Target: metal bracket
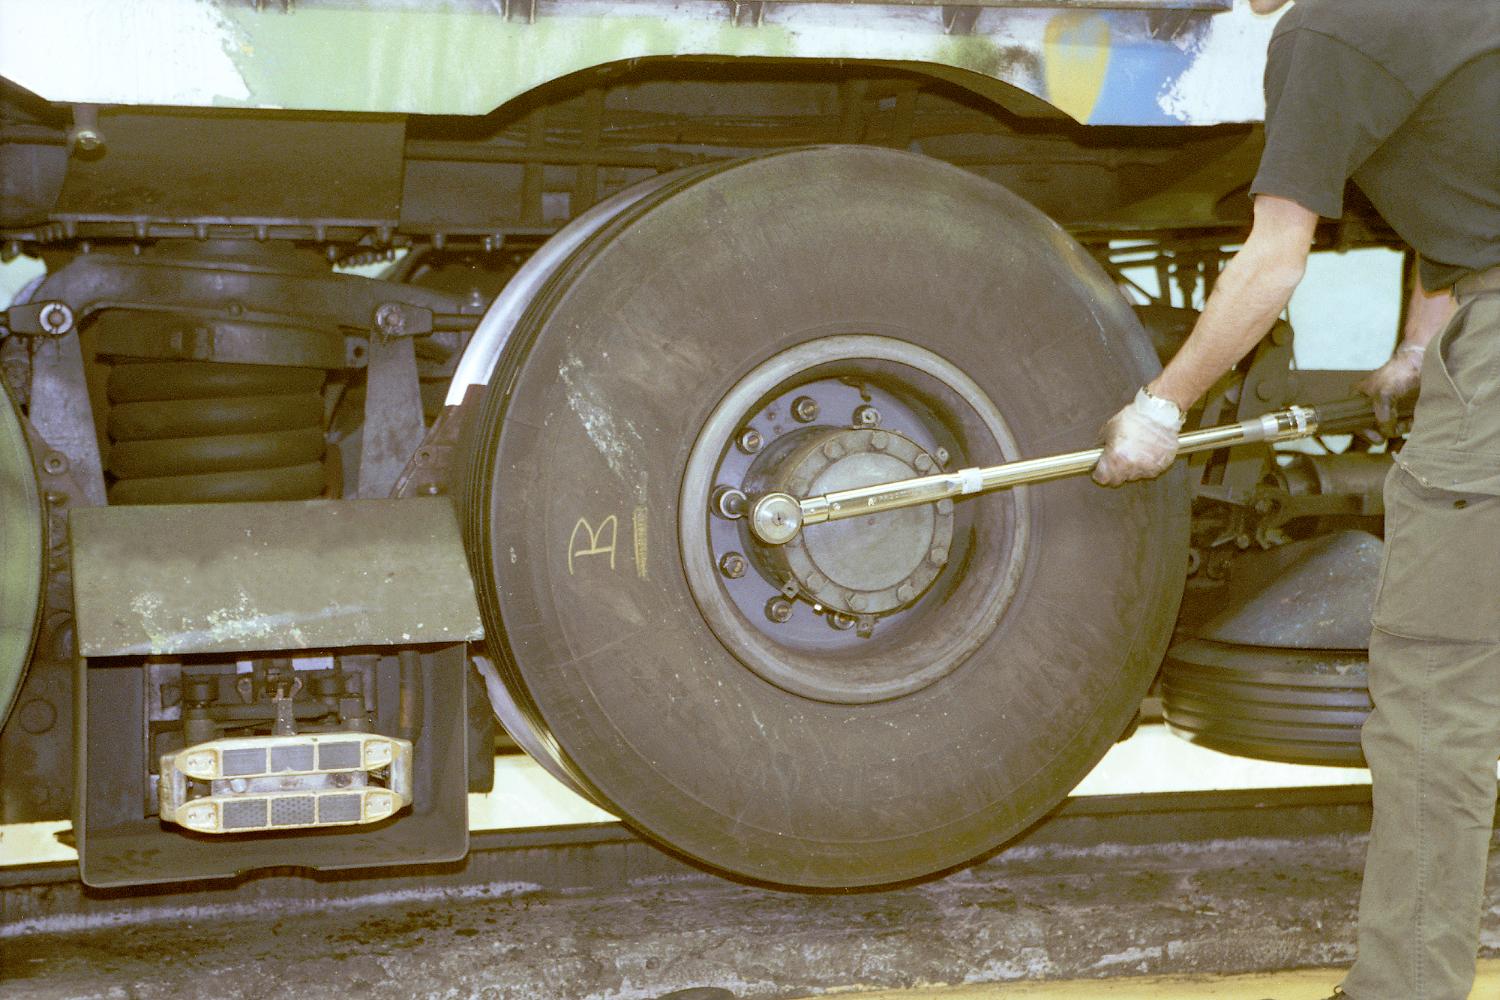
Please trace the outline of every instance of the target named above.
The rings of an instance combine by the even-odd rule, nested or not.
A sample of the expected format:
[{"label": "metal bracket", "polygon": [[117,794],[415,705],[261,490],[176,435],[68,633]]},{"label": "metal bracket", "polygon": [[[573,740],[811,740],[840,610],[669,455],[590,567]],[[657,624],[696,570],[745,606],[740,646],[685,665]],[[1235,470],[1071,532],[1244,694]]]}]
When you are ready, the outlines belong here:
[{"label": "metal bracket", "polygon": [[537,0],[501,0],[501,6],[502,16],[508,21],[518,21],[523,20],[528,24],[534,24],[536,19]]},{"label": "metal bracket", "polygon": [[945,34],[952,36],[964,36],[973,34],[981,9],[976,6],[969,6],[943,5],[942,10],[942,18]]},{"label": "metal bracket", "polygon": [[41,301],[14,305],[3,312],[3,325],[12,334],[24,336],[62,336],[73,330],[75,319],[73,312],[65,303],[57,301]]},{"label": "metal bracket", "polygon": [[749,0],[745,3],[738,0],[733,0],[730,4],[731,22],[737,27],[760,27],[763,22],[765,4],[759,0]]}]

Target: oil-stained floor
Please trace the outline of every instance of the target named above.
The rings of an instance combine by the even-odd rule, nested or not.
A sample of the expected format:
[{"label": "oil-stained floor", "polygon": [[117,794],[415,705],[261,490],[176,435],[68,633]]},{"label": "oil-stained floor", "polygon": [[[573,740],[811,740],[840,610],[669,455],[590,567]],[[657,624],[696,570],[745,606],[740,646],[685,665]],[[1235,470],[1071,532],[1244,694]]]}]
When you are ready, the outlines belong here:
[{"label": "oil-stained floor", "polygon": [[[1306,967],[1340,967],[1351,960],[1363,837],[1344,836],[1280,842],[1244,841],[1128,848],[1019,848],[940,881],[879,893],[794,894],[747,887],[695,872],[640,879],[617,891],[546,892],[510,882],[465,886],[461,892],[425,892],[422,883],[357,905],[337,905],[314,895],[289,908],[282,898],[215,911],[157,909],[156,923],[124,918],[106,927],[65,934],[66,924],[0,923],[0,994],[11,1000],[205,998],[478,998],[482,1000],[643,1000],[692,986],[726,987],[743,1000],[803,997],[831,991],[990,983],[952,996],[1130,998],[1172,996],[1164,992],[1105,992],[1133,987],[1121,976],[1224,974]],[[1296,980],[1283,996],[1258,982],[1225,984],[1219,994],[1187,986],[1176,995],[1245,1000],[1320,1000],[1337,981],[1324,974]],[[1491,890],[1486,905],[1485,944],[1500,946],[1500,892]],[[1068,994],[1036,980],[1088,980]]]}]

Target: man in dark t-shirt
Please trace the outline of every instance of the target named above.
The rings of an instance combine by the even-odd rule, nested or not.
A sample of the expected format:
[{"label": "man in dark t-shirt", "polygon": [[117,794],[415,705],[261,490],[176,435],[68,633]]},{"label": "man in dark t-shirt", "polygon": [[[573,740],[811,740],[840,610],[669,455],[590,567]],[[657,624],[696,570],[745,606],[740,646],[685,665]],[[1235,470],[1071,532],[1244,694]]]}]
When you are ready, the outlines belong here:
[{"label": "man in dark t-shirt", "polygon": [[[1358,960],[1336,995],[1359,1000],[1465,1000],[1472,984],[1500,752],[1500,0],[1301,0],[1282,17],[1270,42],[1266,74],[1266,148],[1251,191],[1256,196],[1251,234],[1218,280],[1192,335],[1164,370],[1104,427],[1105,449],[1093,475],[1104,486],[1158,475],[1173,462],[1184,413],[1268,332],[1301,280],[1318,218],[1340,216],[1345,185],[1351,178],[1420,257],[1419,278],[1398,346],[1390,360],[1360,384],[1388,431],[1396,401],[1421,389],[1413,427],[1386,485],[1386,549],[1370,644],[1369,683],[1374,709],[1362,735],[1372,773],[1375,812],[1361,900]],[[1258,14],[1278,10],[1287,0],[1250,0]]]}]

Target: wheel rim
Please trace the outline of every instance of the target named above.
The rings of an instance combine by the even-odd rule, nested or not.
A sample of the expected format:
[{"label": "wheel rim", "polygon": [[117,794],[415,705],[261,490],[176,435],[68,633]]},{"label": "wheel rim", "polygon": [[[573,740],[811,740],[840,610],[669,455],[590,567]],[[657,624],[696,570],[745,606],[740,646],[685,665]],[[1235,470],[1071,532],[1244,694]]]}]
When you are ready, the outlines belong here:
[{"label": "wheel rim", "polygon": [[41,606],[44,571],[44,519],[32,459],[25,432],[8,388],[0,379],[0,726],[5,722],[21,684],[33,646]]},{"label": "wheel rim", "polygon": [[[866,485],[934,471],[1018,457],[1011,431],[989,397],[967,376],[935,353],[891,336],[837,335],[811,340],[776,356],[746,375],[717,406],[699,434],[684,472],[680,507],[680,534],[686,577],[706,622],[729,651],[752,672],[788,691],[821,701],[861,704],[913,694],[956,669],[995,630],[1024,570],[1028,518],[1025,492],[1007,496],[976,519],[972,505],[945,503],[811,527],[788,546],[764,546],[751,536],[744,519],[726,518],[714,508],[714,491],[740,487],[751,493],[786,490],[795,494]],[[992,568],[983,578],[961,572],[970,562]]]}]

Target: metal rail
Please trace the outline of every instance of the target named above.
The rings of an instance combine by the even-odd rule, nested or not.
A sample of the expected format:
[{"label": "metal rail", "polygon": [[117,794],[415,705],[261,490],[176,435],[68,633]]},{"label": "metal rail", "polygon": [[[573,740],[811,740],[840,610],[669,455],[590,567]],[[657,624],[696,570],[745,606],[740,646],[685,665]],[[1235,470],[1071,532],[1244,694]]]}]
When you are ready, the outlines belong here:
[{"label": "metal rail", "polygon": [[[76,863],[57,863],[0,868],[0,942],[19,935],[168,922],[190,911],[194,920],[283,914],[357,906],[398,898],[466,896],[486,886],[524,886],[537,891],[622,889],[646,879],[705,875],[692,865],[641,840],[619,823],[481,832],[472,834],[468,858],[458,863],[330,872],[279,870],[214,881],[108,890],[91,889],[79,883]],[[1282,839],[1358,833],[1368,829],[1370,810],[1368,785],[1073,797],[1001,852],[1030,848],[1087,848],[1110,844],[1137,846],[1247,839]]]}]

